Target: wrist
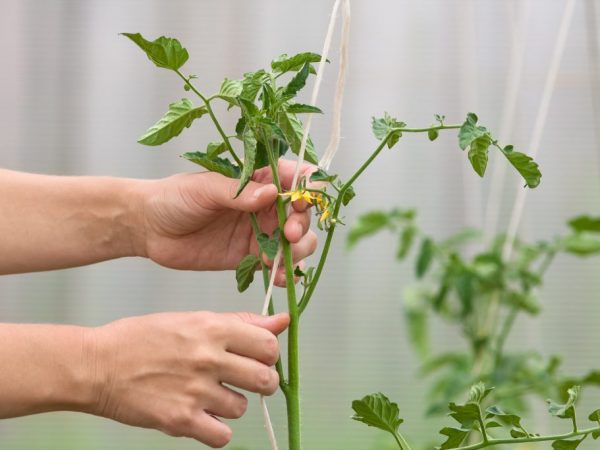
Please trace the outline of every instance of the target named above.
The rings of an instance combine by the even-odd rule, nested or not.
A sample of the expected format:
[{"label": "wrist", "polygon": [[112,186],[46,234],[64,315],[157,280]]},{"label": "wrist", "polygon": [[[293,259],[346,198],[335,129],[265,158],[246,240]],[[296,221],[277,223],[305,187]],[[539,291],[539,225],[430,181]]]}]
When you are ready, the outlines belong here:
[{"label": "wrist", "polygon": [[145,213],[145,207],[147,200],[147,191],[146,186],[151,181],[144,180],[126,179],[127,187],[121,191],[122,195],[122,201],[127,212],[124,221],[126,232],[124,236],[123,246],[126,256],[130,256],[147,257],[146,244],[146,234],[147,236]]}]

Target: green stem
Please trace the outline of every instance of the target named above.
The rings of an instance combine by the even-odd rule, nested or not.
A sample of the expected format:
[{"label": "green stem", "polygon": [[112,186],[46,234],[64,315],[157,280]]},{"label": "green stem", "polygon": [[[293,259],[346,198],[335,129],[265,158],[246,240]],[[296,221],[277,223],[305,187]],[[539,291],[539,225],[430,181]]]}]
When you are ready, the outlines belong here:
[{"label": "green stem", "polygon": [[402,435],[398,432],[396,432],[395,434],[394,432],[394,437],[398,445],[401,450],[411,450],[411,448],[408,443]]},{"label": "green stem", "polygon": [[[259,256],[261,264],[261,269],[265,293],[268,289],[269,283],[269,270],[264,262],[263,255],[259,245]],[[287,389],[287,383],[285,379],[281,357],[280,357],[275,365],[279,378],[279,383],[281,390],[285,393]],[[256,215],[255,213],[249,213],[251,224],[255,237],[257,237],[261,232]],[[268,307],[268,313],[271,317],[275,313],[273,303],[273,299],[271,295]]]},{"label": "green stem", "polygon": [[504,346],[509,334],[513,326],[519,310],[517,307],[512,307],[508,313],[504,321],[498,337],[495,352],[495,364],[497,368],[501,362]]},{"label": "green stem", "polygon": [[496,445],[514,444],[549,441],[562,440],[580,436],[586,436],[594,432],[600,432],[600,427],[590,428],[574,432],[559,435],[537,436],[532,436],[520,438],[506,439],[490,439],[486,442],[482,442],[467,446],[457,448],[456,450],[476,450]]},{"label": "green stem", "polygon": [[[390,133],[394,133],[394,132],[398,131],[410,133],[420,133],[424,132],[441,130],[456,129],[460,129],[463,125],[456,125],[442,125],[434,126],[423,128],[395,128],[391,130],[390,129]],[[389,139],[389,133],[385,140]]]},{"label": "green stem", "polygon": [[179,76],[185,83],[203,102],[213,122],[219,133],[223,139],[229,151],[233,158],[240,168],[243,168],[243,162],[239,158],[235,152],[228,137],[223,130],[220,124],[213,111],[210,103],[210,99],[206,98],[202,93],[197,90],[189,80],[178,69],[174,72],[176,72]]}]

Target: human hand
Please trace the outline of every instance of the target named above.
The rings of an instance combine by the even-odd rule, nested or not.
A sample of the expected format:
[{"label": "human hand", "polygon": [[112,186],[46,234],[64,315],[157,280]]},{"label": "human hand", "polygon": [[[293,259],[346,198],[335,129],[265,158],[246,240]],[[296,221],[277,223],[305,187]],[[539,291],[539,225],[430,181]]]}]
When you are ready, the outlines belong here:
[{"label": "human hand", "polygon": [[[251,227],[249,212],[256,213],[261,230],[270,235],[279,226],[275,206],[278,191],[272,181],[271,170],[267,167],[255,172],[253,178],[237,199],[233,197],[240,182],[213,172],[180,174],[164,179],[142,183],[141,188],[142,207],[140,212],[143,231],[138,238],[138,253],[170,268],[200,270],[215,270],[234,269],[243,257],[251,253],[258,254],[258,246]],[[314,252],[317,245],[317,236],[310,228],[310,213],[306,202],[298,201],[293,204],[294,208],[284,227],[284,235],[291,244],[295,263],[299,262]],[[283,189],[290,189],[295,165],[293,161],[281,160],[278,166]],[[285,275],[282,267],[275,279],[277,285],[285,286]],[[314,166],[303,165],[302,176],[316,170]]]},{"label": "human hand", "polygon": [[278,360],[278,342],[275,336],[283,331],[289,323],[289,316],[284,314],[268,317],[243,313],[180,312],[155,314],[123,319],[93,330],[92,336],[95,373],[99,374],[97,403],[92,409],[92,413],[130,425],[161,430],[169,435],[191,437],[212,447],[223,447],[231,440],[232,430],[215,417],[234,419],[241,417],[246,412],[247,400],[242,394],[230,389],[227,385],[270,396],[277,390],[279,381],[277,372],[271,367]]}]

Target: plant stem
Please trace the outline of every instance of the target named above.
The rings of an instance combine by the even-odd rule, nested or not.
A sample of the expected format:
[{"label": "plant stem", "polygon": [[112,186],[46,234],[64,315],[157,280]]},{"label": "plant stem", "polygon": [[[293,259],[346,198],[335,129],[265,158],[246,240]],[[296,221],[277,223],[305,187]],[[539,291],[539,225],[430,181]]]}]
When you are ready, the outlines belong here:
[{"label": "plant stem", "polygon": [[188,79],[178,70],[175,71],[179,76],[185,83],[203,102],[213,122],[219,133],[223,139],[229,151],[233,158],[240,168],[243,168],[243,162],[239,158],[235,152],[230,142],[228,136],[224,132],[221,126],[214,113],[210,104],[210,100],[205,97],[202,93],[198,91]]},{"label": "plant stem", "polygon": [[514,444],[562,440],[580,436],[586,436],[594,432],[600,432],[600,427],[595,427],[569,433],[557,435],[539,436],[532,436],[520,438],[504,439],[490,439],[486,442],[482,442],[467,446],[457,448],[456,450],[476,450],[496,445]]},{"label": "plant stem", "polygon": [[408,443],[405,439],[399,432],[395,432],[393,435],[398,445],[401,450],[411,450],[411,448]]},{"label": "plant stem", "polygon": [[[397,131],[405,132],[410,133],[420,133],[424,132],[441,130],[454,129],[459,129],[463,126],[458,124],[454,125],[442,125],[434,126],[423,128],[395,128],[390,131],[391,134]],[[385,138],[386,142],[389,136],[389,135]]]}]

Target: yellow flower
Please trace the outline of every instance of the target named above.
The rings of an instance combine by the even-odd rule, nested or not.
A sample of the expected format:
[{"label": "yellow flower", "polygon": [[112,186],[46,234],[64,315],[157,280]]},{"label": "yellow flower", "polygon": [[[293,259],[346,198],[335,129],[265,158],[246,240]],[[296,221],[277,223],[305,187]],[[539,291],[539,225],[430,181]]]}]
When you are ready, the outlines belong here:
[{"label": "yellow flower", "polygon": [[330,209],[324,209],[319,220],[319,222],[324,222],[331,214],[331,213]]},{"label": "yellow flower", "polygon": [[286,192],[279,195],[286,197],[291,197],[291,201],[294,202],[302,199],[303,200],[312,205],[313,197],[309,191],[303,190],[298,189],[298,190]]}]

